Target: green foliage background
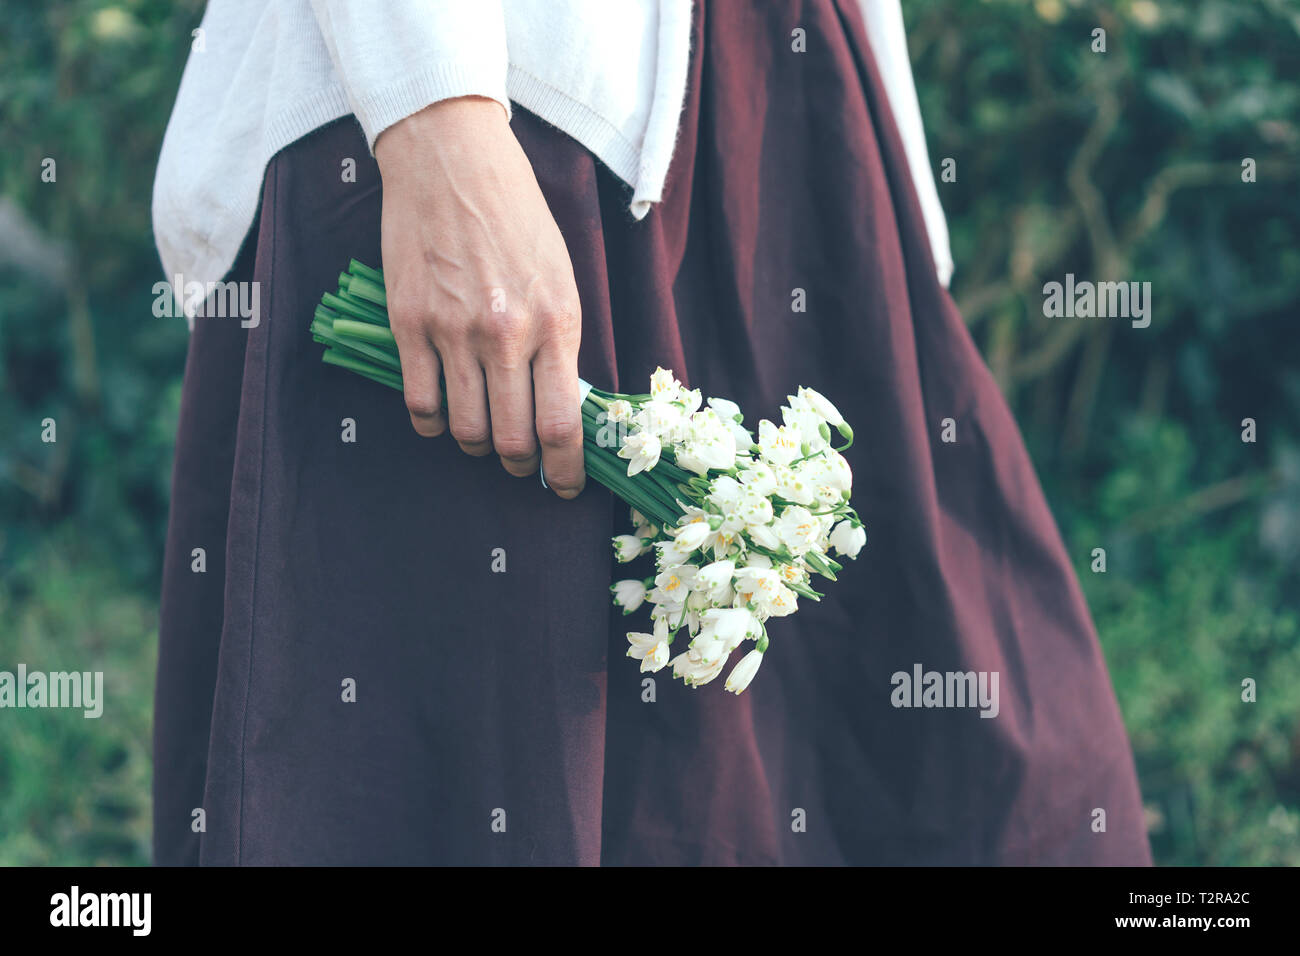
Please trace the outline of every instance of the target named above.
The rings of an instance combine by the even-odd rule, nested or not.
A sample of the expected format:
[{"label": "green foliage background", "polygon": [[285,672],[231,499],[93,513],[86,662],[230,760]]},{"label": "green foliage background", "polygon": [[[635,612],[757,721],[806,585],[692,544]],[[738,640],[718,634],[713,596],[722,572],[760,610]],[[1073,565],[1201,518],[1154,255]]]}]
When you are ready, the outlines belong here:
[{"label": "green foliage background", "polygon": [[[933,163],[955,160],[956,181],[939,183],[958,265],[952,291],[1020,420],[1093,610],[1137,756],[1157,861],[1181,864],[1300,864],[1300,369],[1294,323],[1300,298],[1300,86],[1300,0],[903,0]],[[199,0],[2,0],[0,13],[0,459],[0,668],[103,669],[112,716],[92,721],[68,711],[0,715],[0,864],[135,864],[148,862],[150,718],[161,551],[185,337],[183,321],[152,318],[153,284],[161,276],[150,230],[149,201],[157,149],[201,7]],[[1112,320],[1045,319],[1041,285],[1071,272],[1081,279],[1151,281],[1155,312],[1147,330]],[[58,443],[41,443],[40,421],[57,419]],[[1258,442],[1241,442],[1242,419],[1257,421]],[[45,157],[57,160],[57,182],[40,181]],[[1258,682],[1258,702],[1241,702],[1242,681]],[[1244,157],[1256,160],[1259,181],[1242,182]],[[1096,547],[1107,550],[1106,573],[1089,569]],[[1106,53],[1091,50],[1095,28],[1106,29]]]}]

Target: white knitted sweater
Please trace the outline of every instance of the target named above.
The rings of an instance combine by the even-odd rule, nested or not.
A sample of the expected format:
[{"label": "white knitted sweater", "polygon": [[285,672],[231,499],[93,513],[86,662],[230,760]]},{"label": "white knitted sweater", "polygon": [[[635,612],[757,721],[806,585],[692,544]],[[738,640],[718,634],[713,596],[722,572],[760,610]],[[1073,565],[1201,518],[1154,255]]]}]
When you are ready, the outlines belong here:
[{"label": "white knitted sweater", "polygon": [[[509,112],[513,100],[581,142],[632,189],[630,211],[639,219],[660,199],[677,136],[690,56],[691,0],[223,0],[210,0],[192,47],[164,139],[155,181],[152,212],[156,240],[166,274],[204,283],[221,279],[230,269],[256,213],[265,166],[277,151],[322,125],[350,113],[358,118],[370,148],[384,128],[440,99],[473,94],[496,98]],[[947,283],[952,267],[946,226],[931,172],[907,54],[899,0],[859,0],[925,214],[941,282]]]}]

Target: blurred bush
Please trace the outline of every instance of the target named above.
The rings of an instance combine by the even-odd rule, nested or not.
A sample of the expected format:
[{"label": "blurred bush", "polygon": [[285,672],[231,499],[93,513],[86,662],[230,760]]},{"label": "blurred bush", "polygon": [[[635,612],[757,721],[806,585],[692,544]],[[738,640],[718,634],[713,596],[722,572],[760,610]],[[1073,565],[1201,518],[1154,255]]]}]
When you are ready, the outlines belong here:
[{"label": "blurred bush", "polygon": [[[37,721],[0,710],[0,864],[147,863],[148,859],[151,710],[161,549],[165,529],[171,457],[186,336],[184,322],[152,317],[152,284],[162,276],[151,233],[150,196],[157,151],[202,4],[197,0],[52,0],[39,4],[0,2],[0,143],[0,493],[0,669],[103,670],[107,702],[104,717],[86,720],[79,711],[45,710]],[[55,419],[58,441],[43,443],[41,422]],[[54,182],[42,181],[46,158],[54,160]]]},{"label": "blurred bush", "polygon": [[[1300,581],[1300,339],[1289,332],[1300,302],[1300,95],[1292,65],[1300,60],[1300,4],[1295,0],[902,0],[933,163],[955,159],[956,181],[939,183],[958,265],[952,291],[1021,422],[1092,607],[1135,749],[1158,862],[1300,865]],[[185,330],[182,321],[152,317],[152,284],[161,277],[150,229],[149,200],[157,149],[202,4],[196,0],[53,0],[37,5],[3,2],[0,45],[0,383],[0,668],[103,669],[111,708],[99,721],[52,710],[37,721],[0,718],[0,863],[140,863],[148,861],[149,737],[159,571]],[[1134,330],[1126,321],[1044,318],[1042,286],[1071,272],[1081,279],[1152,282],[1152,326]],[[41,420],[57,419],[58,442],[41,442]],[[1242,418],[1257,420],[1258,442],[1241,442]],[[1241,702],[1243,679],[1258,682],[1258,702]],[[1106,549],[1107,572],[1091,572],[1093,548]],[[1257,182],[1242,182],[1242,159],[1255,159]],[[57,161],[55,183],[40,180],[45,158]],[[1092,52],[1094,29],[1106,30],[1106,53]]]}]

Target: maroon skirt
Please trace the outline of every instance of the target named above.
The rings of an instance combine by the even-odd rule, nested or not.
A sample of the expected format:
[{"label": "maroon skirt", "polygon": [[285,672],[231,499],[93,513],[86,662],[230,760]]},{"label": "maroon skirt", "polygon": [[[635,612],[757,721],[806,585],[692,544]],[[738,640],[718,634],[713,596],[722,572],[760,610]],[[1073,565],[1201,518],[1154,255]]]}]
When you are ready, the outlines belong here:
[{"label": "maroon skirt", "polygon": [[[1150,860],[1131,751],[1086,606],[1014,421],[936,272],[902,147],[854,0],[697,4],[688,94],[665,199],[639,222],[628,215],[629,189],[572,139],[521,108],[512,122],[569,248],[583,305],[580,375],[606,388],[641,391],[656,364],[757,417],[776,417],[785,395],[803,383],[827,393],[856,428],[854,498],[870,540],[821,601],[773,623],[765,667],[741,698],[655,675],[650,694],[624,639],[645,622],[611,607],[607,586],[628,571],[612,563],[609,537],[629,530],[626,511],[595,483],[569,503],[442,439],[418,438],[399,394],[323,363],[307,331],[314,306],[352,256],[379,265],[381,178],[351,117],[319,130],[277,154],[267,169],[258,220],[231,278],[260,282],[261,324],[245,331],[235,319],[199,318],[188,349],[163,587],[155,735],[155,849],[157,863],[250,864],[1144,864]],[[926,673],[997,675],[997,710],[954,699],[952,681],[925,695]],[[807,53],[790,50],[793,28],[806,30]],[[344,157],[357,160],[357,182],[339,177]]]}]

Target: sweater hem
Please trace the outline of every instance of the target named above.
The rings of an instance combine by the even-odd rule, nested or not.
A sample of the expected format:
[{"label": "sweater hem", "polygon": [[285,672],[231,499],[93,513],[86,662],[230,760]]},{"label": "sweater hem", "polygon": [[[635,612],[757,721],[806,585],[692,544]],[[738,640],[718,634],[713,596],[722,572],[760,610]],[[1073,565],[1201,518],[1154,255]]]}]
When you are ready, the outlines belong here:
[{"label": "sweater hem", "polygon": [[507,88],[510,98],[523,107],[564,132],[587,148],[620,179],[631,186],[635,185],[640,164],[640,150],[638,145],[626,137],[616,126],[593,110],[537,77],[512,64],[507,71]]}]

